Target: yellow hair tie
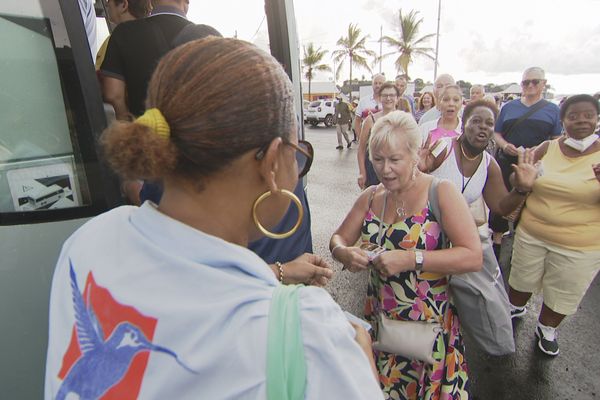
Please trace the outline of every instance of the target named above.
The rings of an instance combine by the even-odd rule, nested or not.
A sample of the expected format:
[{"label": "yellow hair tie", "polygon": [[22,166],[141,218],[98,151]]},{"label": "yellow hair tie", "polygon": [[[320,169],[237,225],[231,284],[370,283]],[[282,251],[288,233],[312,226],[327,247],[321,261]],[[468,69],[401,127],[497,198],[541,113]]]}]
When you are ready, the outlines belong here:
[{"label": "yellow hair tie", "polygon": [[135,122],[147,126],[160,136],[165,138],[169,138],[170,134],[170,128],[166,120],[161,112],[158,108],[152,108],[146,110],[143,115],[136,119]]}]

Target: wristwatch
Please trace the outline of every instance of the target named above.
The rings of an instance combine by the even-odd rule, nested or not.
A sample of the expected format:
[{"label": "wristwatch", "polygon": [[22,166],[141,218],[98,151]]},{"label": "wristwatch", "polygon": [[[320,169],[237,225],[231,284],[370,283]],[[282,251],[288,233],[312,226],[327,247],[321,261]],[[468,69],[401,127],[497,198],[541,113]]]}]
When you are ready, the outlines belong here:
[{"label": "wristwatch", "polygon": [[423,256],[423,252],[419,250],[416,250],[415,253],[415,271],[422,271],[423,267],[424,258]]}]

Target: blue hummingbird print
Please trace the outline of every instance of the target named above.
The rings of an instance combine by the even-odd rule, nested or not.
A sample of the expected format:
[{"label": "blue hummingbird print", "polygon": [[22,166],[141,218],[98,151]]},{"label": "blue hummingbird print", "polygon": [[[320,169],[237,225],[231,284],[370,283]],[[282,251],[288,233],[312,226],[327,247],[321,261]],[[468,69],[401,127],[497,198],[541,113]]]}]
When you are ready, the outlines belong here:
[{"label": "blue hummingbird print", "polygon": [[197,373],[180,361],[176,353],[164,347],[158,346],[150,342],[139,328],[128,322],[119,323],[105,342],[102,327],[96,317],[90,301],[86,305],[80,292],[71,260],[69,260],[72,295],[75,313],[77,336],[81,353],[80,357],[71,368],[61,385],[56,396],[56,400],[64,400],[70,393],[78,396],[80,400],[89,400],[101,398],[108,390],[121,381],[128,369],[135,355],[143,351],[154,351],[164,353],[173,357],[178,364],[191,373]]}]

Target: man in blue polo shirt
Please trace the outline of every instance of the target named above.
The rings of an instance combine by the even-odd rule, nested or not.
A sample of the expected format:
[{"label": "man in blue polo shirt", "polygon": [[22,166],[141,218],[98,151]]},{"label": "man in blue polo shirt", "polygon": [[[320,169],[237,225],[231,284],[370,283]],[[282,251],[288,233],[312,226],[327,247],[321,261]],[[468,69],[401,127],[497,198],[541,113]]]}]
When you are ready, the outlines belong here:
[{"label": "man in blue polo shirt", "polygon": [[[530,67],[524,71],[521,83],[522,91],[522,97],[508,102],[503,106],[496,122],[494,137],[498,151],[497,160],[502,172],[505,185],[511,191],[509,180],[512,169],[511,165],[517,163],[518,150],[534,147],[545,141],[561,134],[561,126],[558,106],[543,99],[543,93],[546,82],[544,69],[538,67]],[[508,230],[508,222],[500,216],[491,214],[490,226],[494,232],[494,249],[499,255],[502,234]],[[526,118],[520,118],[529,113]]]}]

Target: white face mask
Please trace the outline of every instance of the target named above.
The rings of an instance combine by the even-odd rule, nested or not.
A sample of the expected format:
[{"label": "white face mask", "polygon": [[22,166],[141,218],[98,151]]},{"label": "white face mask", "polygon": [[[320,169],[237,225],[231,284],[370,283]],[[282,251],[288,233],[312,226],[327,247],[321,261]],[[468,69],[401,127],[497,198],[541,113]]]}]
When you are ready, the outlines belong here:
[{"label": "white face mask", "polygon": [[576,139],[569,137],[565,138],[564,144],[568,146],[577,151],[582,152],[586,151],[587,149],[595,143],[598,138],[598,134],[592,134],[582,139]]}]

